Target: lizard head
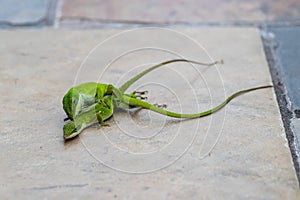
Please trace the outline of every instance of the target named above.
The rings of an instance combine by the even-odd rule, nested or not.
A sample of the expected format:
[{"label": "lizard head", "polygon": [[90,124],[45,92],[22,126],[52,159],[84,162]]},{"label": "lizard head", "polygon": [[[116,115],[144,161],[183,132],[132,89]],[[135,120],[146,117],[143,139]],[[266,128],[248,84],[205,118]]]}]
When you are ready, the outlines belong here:
[{"label": "lizard head", "polygon": [[76,128],[75,123],[72,121],[68,122],[68,123],[64,125],[63,130],[64,134],[64,138],[65,140],[70,139],[78,135],[79,133],[78,128]]}]

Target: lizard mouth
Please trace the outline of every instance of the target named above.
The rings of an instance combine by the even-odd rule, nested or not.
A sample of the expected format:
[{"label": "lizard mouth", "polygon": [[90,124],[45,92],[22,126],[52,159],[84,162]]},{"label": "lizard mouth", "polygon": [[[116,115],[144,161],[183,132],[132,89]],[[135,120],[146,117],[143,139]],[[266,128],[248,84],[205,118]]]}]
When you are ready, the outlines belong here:
[{"label": "lizard mouth", "polygon": [[64,139],[67,140],[68,140],[77,136],[78,135],[78,131],[77,131],[73,132],[73,133],[68,135],[64,134]]},{"label": "lizard mouth", "polygon": [[68,123],[64,125],[63,130],[64,135],[63,133],[63,135],[65,140],[72,138],[78,135],[78,131],[76,127],[74,122],[72,121],[68,122]]}]

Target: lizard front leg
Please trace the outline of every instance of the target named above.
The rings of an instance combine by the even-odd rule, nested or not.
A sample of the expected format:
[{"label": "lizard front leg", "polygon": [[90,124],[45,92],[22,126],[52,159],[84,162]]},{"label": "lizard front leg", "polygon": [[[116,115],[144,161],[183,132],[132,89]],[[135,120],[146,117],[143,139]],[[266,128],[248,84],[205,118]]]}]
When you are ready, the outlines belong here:
[{"label": "lizard front leg", "polygon": [[98,122],[100,125],[101,126],[109,126],[109,124],[104,123],[104,120],[102,116],[101,115],[101,111],[96,114],[96,115]]}]

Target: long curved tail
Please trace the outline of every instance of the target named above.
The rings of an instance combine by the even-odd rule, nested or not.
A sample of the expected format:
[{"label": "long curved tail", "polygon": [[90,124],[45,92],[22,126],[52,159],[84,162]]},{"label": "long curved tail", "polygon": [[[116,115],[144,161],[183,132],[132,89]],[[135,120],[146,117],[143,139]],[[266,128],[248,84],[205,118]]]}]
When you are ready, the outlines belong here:
[{"label": "long curved tail", "polygon": [[129,97],[130,96],[124,96],[124,100],[128,105],[140,107],[151,110],[158,113],[168,116],[176,118],[198,118],[210,115],[218,111],[228,104],[231,100],[238,96],[251,91],[273,87],[272,85],[268,85],[266,86],[261,86],[243,90],[237,92],[228,97],[227,99],[217,106],[213,108],[203,112],[192,114],[187,114],[177,113],[160,108],[141,100]]},{"label": "long curved tail", "polygon": [[178,62],[186,62],[195,64],[200,65],[207,66],[211,66],[220,63],[220,64],[224,62],[222,61],[217,61],[210,63],[204,63],[191,60],[181,59],[172,59],[174,60],[169,60],[155,65],[145,70],[132,78],[121,86],[119,89],[122,92],[120,93],[124,93],[132,84],[145,75],[150,72],[158,68],[171,63]]}]

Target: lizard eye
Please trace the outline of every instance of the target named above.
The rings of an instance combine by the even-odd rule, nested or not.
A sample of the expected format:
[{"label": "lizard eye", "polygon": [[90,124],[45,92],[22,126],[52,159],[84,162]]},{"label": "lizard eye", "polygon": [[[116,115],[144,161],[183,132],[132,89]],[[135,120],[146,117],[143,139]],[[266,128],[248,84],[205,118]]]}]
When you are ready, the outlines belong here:
[{"label": "lizard eye", "polygon": [[73,104],[77,104],[78,100],[77,99],[73,99]]}]

